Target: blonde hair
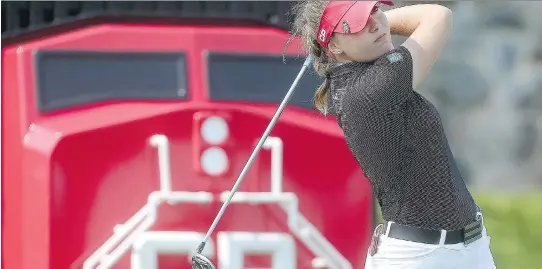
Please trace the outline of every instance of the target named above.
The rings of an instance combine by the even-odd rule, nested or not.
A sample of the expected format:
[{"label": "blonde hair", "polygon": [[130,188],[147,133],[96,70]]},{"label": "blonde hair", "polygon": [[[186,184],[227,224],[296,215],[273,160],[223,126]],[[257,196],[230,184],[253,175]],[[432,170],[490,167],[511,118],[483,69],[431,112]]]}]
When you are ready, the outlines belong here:
[{"label": "blonde hair", "polygon": [[291,42],[294,37],[300,37],[303,49],[314,56],[313,66],[316,72],[321,76],[326,78],[323,84],[316,89],[314,96],[314,104],[318,111],[325,115],[328,113],[327,95],[330,87],[330,75],[329,70],[332,65],[332,59],[327,55],[327,50],[320,45],[317,41],[317,33],[321,17],[328,1],[314,0],[310,0],[308,1],[298,1],[294,3],[291,12],[295,16],[291,33],[291,36],[286,45],[286,46]]}]

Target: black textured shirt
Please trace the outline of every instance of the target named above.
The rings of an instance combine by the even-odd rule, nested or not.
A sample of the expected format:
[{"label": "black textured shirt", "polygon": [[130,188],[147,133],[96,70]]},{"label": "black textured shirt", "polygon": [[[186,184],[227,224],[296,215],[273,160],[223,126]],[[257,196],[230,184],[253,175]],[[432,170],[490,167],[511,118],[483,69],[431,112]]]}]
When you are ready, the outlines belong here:
[{"label": "black textured shirt", "polygon": [[475,219],[477,207],[462,178],[448,144],[438,112],[434,105],[412,89],[413,67],[411,54],[405,47],[401,46],[383,55],[373,62],[367,63],[352,62],[336,66],[331,69],[331,79],[330,102],[345,135],[347,144],[372,185],[373,191],[379,202],[385,220],[416,227],[453,230],[462,228]]}]

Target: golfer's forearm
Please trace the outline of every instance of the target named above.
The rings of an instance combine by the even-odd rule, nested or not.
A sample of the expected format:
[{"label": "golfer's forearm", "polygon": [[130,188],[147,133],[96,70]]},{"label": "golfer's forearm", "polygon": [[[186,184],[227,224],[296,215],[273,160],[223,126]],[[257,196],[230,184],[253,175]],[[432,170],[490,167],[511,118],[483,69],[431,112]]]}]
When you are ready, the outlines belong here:
[{"label": "golfer's forearm", "polygon": [[391,10],[385,12],[389,22],[391,33],[393,35],[398,35],[407,37],[413,34],[415,30],[420,27],[427,28],[431,28],[435,31],[443,31],[447,35],[450,31],[452,27],[452,11],[443,6],[434,4],[418,4],[420,5],[415,5],[398,8]]}]

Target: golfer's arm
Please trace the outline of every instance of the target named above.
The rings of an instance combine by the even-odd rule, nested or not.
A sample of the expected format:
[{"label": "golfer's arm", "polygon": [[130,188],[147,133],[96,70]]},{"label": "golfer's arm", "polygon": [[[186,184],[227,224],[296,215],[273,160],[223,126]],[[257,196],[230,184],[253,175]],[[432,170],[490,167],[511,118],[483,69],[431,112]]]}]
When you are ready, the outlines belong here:
[{"label": "golfer's arm", "polygon": [[409,37],[402,45],[408,49],[412,56],[413,62],[413,87],[416,87],[423,79],[429,71],[440,55],[445,44],[451,32],[453,22],[452,15],[452,11],[446,7],[434,4],[421,4],[419,5],[413,5],[390,10],[385,13],[389,21],[392,34]]}]

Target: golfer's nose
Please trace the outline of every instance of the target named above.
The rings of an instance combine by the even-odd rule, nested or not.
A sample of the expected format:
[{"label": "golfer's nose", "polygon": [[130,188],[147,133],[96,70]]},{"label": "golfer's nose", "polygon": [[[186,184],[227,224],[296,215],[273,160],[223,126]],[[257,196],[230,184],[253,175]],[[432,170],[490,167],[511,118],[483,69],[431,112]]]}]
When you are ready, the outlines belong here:
[{"label": "golfer's nose", "polygon": [[374,19],[373,15],[370,15],[368,20],[367,25],[369,32],[373,33],[378,31],[380,26],[380,24]]}]

